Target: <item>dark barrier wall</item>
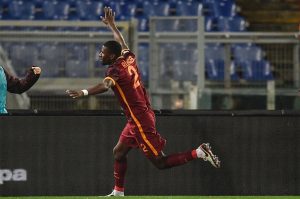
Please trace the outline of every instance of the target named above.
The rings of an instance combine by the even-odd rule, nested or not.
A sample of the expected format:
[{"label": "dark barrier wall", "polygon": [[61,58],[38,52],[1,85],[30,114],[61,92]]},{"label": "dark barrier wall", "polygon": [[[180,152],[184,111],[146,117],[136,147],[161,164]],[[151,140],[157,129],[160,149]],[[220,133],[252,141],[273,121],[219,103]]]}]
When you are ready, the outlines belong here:
[{"label": "dark barrier wall", "polygon": [[[218,154],[222,162],[222,169],[214,169],[206,162],[199,160],[193,161],[184,166],[165,170],[158,170],[137,150],[131,151],[129,155],[126,183],[126,194],[131,195],[250,195],[300,195],[300,167],[299,163],[300,155],[300,115],[296,114],[289,115],[278,112],[238,113],[233,116],[231,112],[184,113],[172,113],[158,114],[157,119],[158,130],[167,140],[166,153],[185,151],[196,147],[203,142],[210,142],[216,154]],[[68,116],[51,115],[7,116],[0,116],[0,192],[1,196],[22,195],[104,195],[110,193],[113,186],[112,150],[125,123],[125,118],[119,114],[114,115],[84,115]]]}]

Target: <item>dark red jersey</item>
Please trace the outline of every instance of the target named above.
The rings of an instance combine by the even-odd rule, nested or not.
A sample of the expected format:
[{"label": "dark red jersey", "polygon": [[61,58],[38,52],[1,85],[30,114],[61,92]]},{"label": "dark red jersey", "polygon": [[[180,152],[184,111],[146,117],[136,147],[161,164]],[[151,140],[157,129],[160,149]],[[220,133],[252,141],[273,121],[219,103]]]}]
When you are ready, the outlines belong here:
[{"label": "dark red jersey", "polygon": [[140,147],[147,156],[151,154],[155,156],[160,155],[163,148],[165,146],[166,140],[162,138],[158,132],[156,132],[155,121],[155,116],[150,106],[149,99],[146,93],[146,91],[141,81],[139,70],[137,66],[135,55],[128,50],[123,50],[121,58],[120,56],[113,65],[109,66],[106,72],[106,78],[111,79],[114,85],[112,88],[120,103],[128,119],[128,122],[120,137],[120,141],[131,147]]},{"label": "dark red jersey", "polygon": [[147,97],[146,91],[142,83],[140,76],[139,70],[137,64],[135,55],[131,51],[127,50],[122,50],[122,56],[119,57],[114,64],[110,65],[107,69],[106,74],[106,78],[113,80],[114,85],[112,88],[119,101],[121,106],[126,114],[127,118],[131,118],[135,121],[135,116],[145,112],[150,109],[150,105],[148,95]]}]

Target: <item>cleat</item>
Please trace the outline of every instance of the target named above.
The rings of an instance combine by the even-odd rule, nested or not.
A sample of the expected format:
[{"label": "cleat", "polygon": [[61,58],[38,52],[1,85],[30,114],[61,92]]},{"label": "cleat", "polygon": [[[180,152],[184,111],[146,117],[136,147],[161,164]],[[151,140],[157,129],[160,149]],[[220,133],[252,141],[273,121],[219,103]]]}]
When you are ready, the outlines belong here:
[{"label": "cleat", "polygon": [[113,190],[112,193],[111,193],[105,196],[107,197],[118,196],[118,197],[123,196],[124,196],[124,192],[120,192],[120,191]]},{"label": "cleat", "polygon": [[201,150],[205,153],[205,157],[203,159],[204,161],[208,161],[209,162],[216,168],[220,168],[220,161],[217,156],[212,153],[211,148],[209,143],[204,143],[200,145],[199,148]]}]

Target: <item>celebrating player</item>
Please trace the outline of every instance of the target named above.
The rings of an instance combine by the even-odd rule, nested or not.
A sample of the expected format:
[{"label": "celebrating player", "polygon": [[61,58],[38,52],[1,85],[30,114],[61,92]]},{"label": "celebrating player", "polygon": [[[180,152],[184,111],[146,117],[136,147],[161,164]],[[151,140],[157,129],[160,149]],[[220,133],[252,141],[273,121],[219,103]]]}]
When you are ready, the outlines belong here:
[{"label": "celebrating player", "polygon": [[31,88],[39,78],[41,72],[41,68],[33,66],[27,72],[25,78],[21,79],[17,78],[12,75],[6,70],[5,71],[4,67],[0,66],[0,114],[3,114],[7,113],[6,106],[6,92],[21,94]]},{"label": "celebrating player", "polygon": [[189,161],[199,158],[209,162],[216,168],[220,168],[220,162],[217,157],[212,152],[208,143],[203,143],[196,149],[188,151],[184,153],[178,153],[166,156],[162,151],[166,142],[156,130],[155,123],[155,115],[151,108],[147,94],[140,77],[139,69],[136,62],[136,57],[128,48],[123,37],[115,24],[115,14],[110,7],[104,7],[104,17],[101,17],[103,23],[109,27],[113,33],[115,41],[108,41],[103,45],[99,56],[104,65],[109,65],[106,72],[106,76],[102,83],[88,89],[78,91],[70,90],[65,91],[72,97],[76,98],[105,92],[112,89],[125,113],[127,119],[127,123],[121,134],[118,142],[113,150],[114,160],[114,173],[115,185],[113,191],[107,196],[124,196],[124,181],[127,165],[127,153],[133,148],[140,148],[146,157],[159,169],[164,169],[185,164]]}]

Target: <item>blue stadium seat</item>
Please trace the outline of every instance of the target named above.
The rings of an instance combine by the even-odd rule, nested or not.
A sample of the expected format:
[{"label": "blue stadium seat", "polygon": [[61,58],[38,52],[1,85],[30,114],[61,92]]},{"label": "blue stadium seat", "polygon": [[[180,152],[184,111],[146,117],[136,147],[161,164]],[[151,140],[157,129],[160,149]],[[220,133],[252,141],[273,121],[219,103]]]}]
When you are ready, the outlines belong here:
[{"label": "blue stadium seat", "polygon": [[176,6],[176,15],[179,16],[201,16],[203,13],[203,5],[201,3],[193,1],[177,1]]},{"label": "blue stadium seat", "polygon": [[164,20],[160,22],[157,22],[156,25],[158,31],[164,30],[167,31],[173,31],[188,32],[192,32],[197,31],[198,23],[196,19],[175,19],[170,20]]},{"label": "blue stadium seat", "polygon": [[135,16],[136,10],[137,5],[134,3],[126,3],[121,1],[120,4],[121,11],[120,20],[127,19],[127,20],[130,19]]},{"label": "blue stadium seat", "polygon": [[161,32],[167,31],[171,31],[178,30],[176,31],[182,30],[184,30],[179,28],[180,21],[178,20],[168,19],[164,19],[166,20],[162,20],[156,21],[156,31]]},{"label": "blue stadium seat", "polygon": [[1,8],[7,8],[9,4],[10,1],[11,3],[11,0],[1,0],[0,3]]},{"label": "blue stadium seat", "polygon": [[175,44],[171,44],[161,45],[160,48],[161,51],[160,56],[160,62],[162,65],[161,76],[163,76],[163,78],[172,79],[178,81],[195,81],[196,79],[197,70],[196,67],[197,63],[195,60],[195,51],[196,47],[195,45],[176,43]]},{"label": "blue stadium seat", "polygon": [[154,1],[155,2],[145,1],[143,6],[144,10],[144,14],[149,17],[150,16],[169,16],[169,10],[170,6],[168,2],[160,2]]},{"label": "blue stadium seat", "polygon": [[177,48],[178,50],[179,46],[178,44],[173,44],[167,43],[169,44],[160,44],[159,47],[159,52],[160,50],[159,57],[159,62],[161,65],[160,76],[164,78],[165,79],[179,79],[178,75],[175,74],[176,70],[174,70],[178,67],[175,67],[175,59],[173,58],[177,58],[175,54]]},{"label": "blue stadium seat", "polygon": [[48,0],[43,2],[43,14],[42,14],[40,19],[51,20],[64,20],[68,19],[69,10],[70,6],[69,6],[68,2],[59,1],[50,1]]},{"label": "blue stadium seat", "polygon": [[247,23],[246,22],[244,19],[244,18],[236,16],[237,17],[225,17],[221,16],[217,18],[217,29],[218,31],[229,32],[241,32],[246,30]]},{"label": "blue stadium seat", "polygon": [[230,32],[231,30],[231,28],[230,19],[226,17],[220,16],[222,17],[218,17],[217,20],[217,30],[219,31],[226,32]]},{"label": "blue stadium seat", "polygon": [[265,60],[260,60],[258,61],[247,61],[243,63],[242,68],[242,76],[245,80],[254,81],[262,81],[269,80],[273,79],[272,71],[271,70],[271,66],[269,62]]},{"label": "blue stadium seat", "polygon": [[117,21],[118,20],[119,20],[122,15],[122,11],[124,3],[123,5],[122,3],[115,1],[110,1],[109,6],[110,7],[113,9],[116,15],[115,17]]},{"label": "blue stadium seat", "polygon": [[11,1],[7,0],[4,0],[6,1],[0,1],[0,6],[1,6],[0,8],[1,12],[0,10],[1,15],[1,19],[9,19],[9,14],[8,10],[9,2]]},{"label": "blue stadium seat", "polygon": [[243,17],[238,16],[234,16],[236,17],[231,18],[230,24],[231,22],[231,31],[236,32],[241,32],[246,31],[247,26],[247,22],[246,21]]},{"label": "blue stadium seat", "polygon": [[225,0],[218,2],[220,16],[229,17],[234,17],[236,14],[236,9],[237,11],[236,4],[232,1],[223,1]]},{"label": "blue stadium seat", "polygon": [[149,61],[149,44],[147,43],[140,43],[138,46],[138,61]]},{"label": "blue stadium seat", "polygon": [[51,77],[55,77],[60,75],[60,68],[62,68],[65,64],[65,59],[66,59],[65,55],[67,54],[66,51],[65,47],[63,45],[59,45],[51,44],[50,45],[46,44],[41,47],[40,54],[39,53],[40,57],[41,60],[45,60],[46,64],[46,69],[44,72],[44,76]]},{"label": "blue stadium seat", "polygon": [[12,63],[13,66],[16,71],[17,75],[22,76],[24,76],[27,69],[35,63],[36,60],[38,60],[38,50],[34,45],[30,44],[13,44],[11,47],[10,51],[10,55]]},{"label": "blue stadium seat", "polygon": [[149,21],[148,17],[147,17],[143,15],[137,17],[138,21],[138,30],[143,32],[148,31],[149,31]]},{"label": "blue stadium seat", "polygon": [[[205,47],[205,66],[207,78],[211,80],[221,81],[224,80],[225,59],[225,47],[219,44],[207,44]],[[236,70],[236,66],[233,61],[230,66],[231,81],[232,80],[237,80],[238,76]]]},{"label": "blue stadium seat", "polygon": [[0,48],[2,48],[8,57],[9,60],[10,58],[10,50],[11,44],[6,42],[0,42]]},{"label": "blue stadium seat", "polygon": [[37,20],[44,19],[43,6],[43,4],[44,0],[33,0],[33,2],[35,6],[34,19]]},{"label": "blue stadium seat", "polygon": [[220,81],[224,79],[224,61],[220,60],[221,61],[212,60],[214,59],[210,59],[206,61],[205,62],[205,66],[206,78],[209,80],[215,80]]},{"label": "blue stadium seat", "polygon": [[149,61],[144,61],[142,60],[138,62],[139,72],[141,76],[141,79],[144,81],[142,82],[148,83],[149,77]]},{"label": "blue stadium seat", "polygon": [[220,15],[220,9],[217,1],[211,0],[203,0],[203,12],[205,16],[214,17],[219,17]]},{"label": "blue stadium seat", "polygon": [[[224,79],[225,71],[225,64],[224,60],[218,60],[208,59],[210,60],[206,60],[205,63],[206,76],[208,80],[221,81],[225,80]],[[236,66],[234,62],[231,62],[230,69],[230,79],[234,81],[239,79],[237,74],[236,71]]]},{"label": "blue stadium seat", "polygon": [[218,44],[207,44],[205,47],[205,60],[225,60],[225,50],[224,46],[221,45],[217,43]]},{"label": "blue stadium seat", "polygon": [[103,3],[101,2],[83,1],[77,1],[76,3],[76,7],[78,18],[81,20],[99,20],[99,19],[103,12]]},{"label": "blue stadium seat", "polygon": [[3,8],[4,6],[2,2],[0,0],[0,19],[2,19],[3,12]]},{"label": "blue stadium seat", "polygon": [[253,44],[249,43],[250,44],[237,44],[232,46],[232,53],[235,61],[239,64],[240,64],[246,61],[261,61],[263,57],[263,52],[261,48]]},{"label": "blue stadium seat", "polygon": [[216,29],[216,24],[215,19],[216,18],[212,17],[205,16],[205,31],[210,32],[216,31],[217,27]]},{"label": "blue stadium seat", "polygon": [[61,76],[60,67],[64,67],[62,65],[58,65],[59,63],[54,59],[49,59],[45,60],[41,59],[36,61],[37,65],[42,67],[43,72],[42,73],[42,77],[48,77],[46,78],[53,77],[59,77]]},{"label": "blue stadium seat", "polygon": [[67,77],[88,77],[89,73],[88,72],[88,61],[84,60],[73,60],[71,59],[66,61],[65,73]]},{"label": "blue stadium seat", "polygon": [[66,58],[68,59],[79,60],[88,60],[88,54],[89,54],[88,50],[88,46],[85,44],[68,44],[64,46],[66,54]]},{"label": "blue stadium seat", "polygon": [[46,44],[41,47],[40,53],[40,57],[41,57],[46,60],[50,58],[51,59],[58,59],[56,60],[62,63],[60,64],[63,64],[65,60],[66,50],[65,46],[61,44]]},{"label": "blue stadium seat", "polygon": [[7,12],[2,13],[2,18],[5,19],[25,19],[23,20],[33,19],[34,17],[34,12],[35,10],[34,3],[30,2],[27,2],[19,0],[15,0],[8,3]]},{"label": "blue stadium seat", "polygon": [[64,46],[66,60],[65,69],[65,75],[68,77],[88,77],[89,73],[88,72],[88,46],[84,44],[68,44]]}]

